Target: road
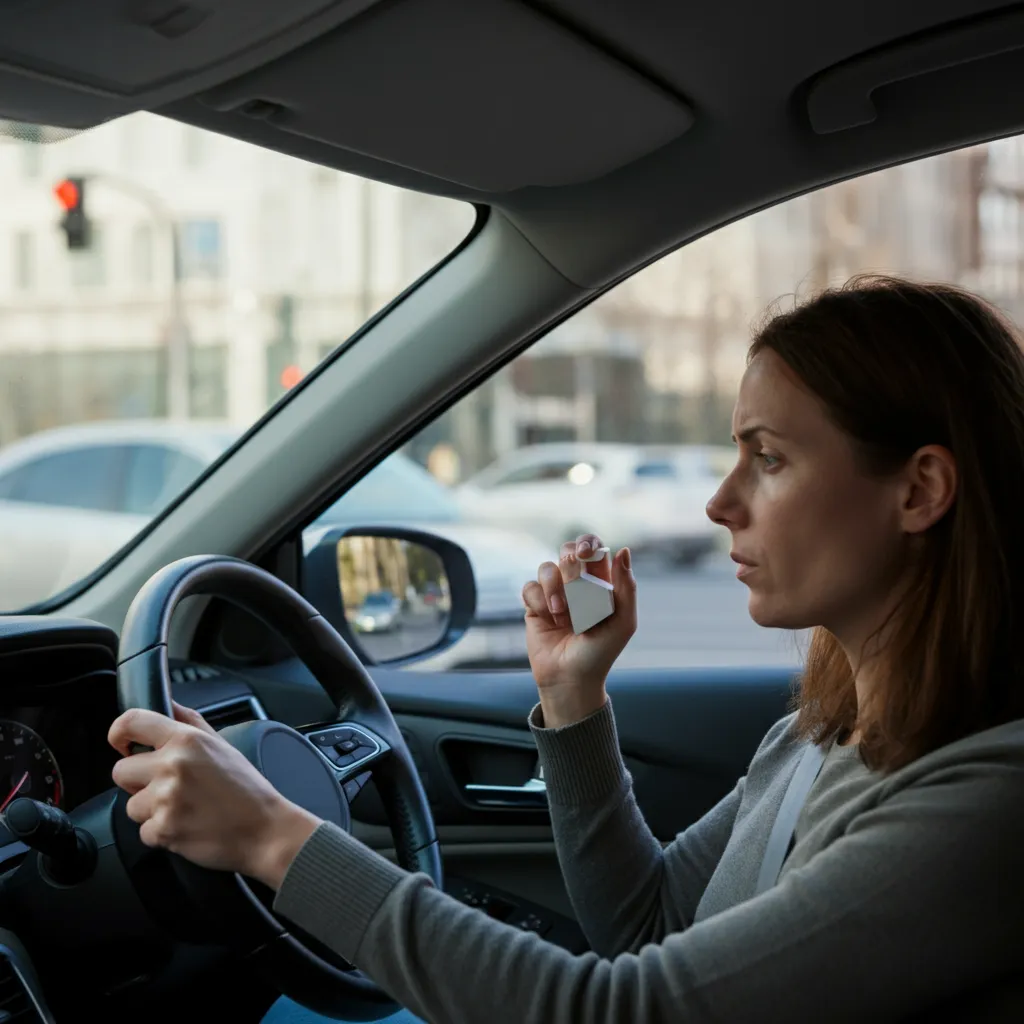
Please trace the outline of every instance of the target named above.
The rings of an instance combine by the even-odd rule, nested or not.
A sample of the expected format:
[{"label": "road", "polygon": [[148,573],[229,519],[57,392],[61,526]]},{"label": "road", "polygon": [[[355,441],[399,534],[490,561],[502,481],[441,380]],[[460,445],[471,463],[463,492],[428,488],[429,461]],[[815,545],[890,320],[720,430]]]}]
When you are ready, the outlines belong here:
[{"label": "road", "polygon": [[[770,665],[797,666],[802,660],[800,645],[806,646],[807,636],[758,627],[747,613],[747,588],[734,578],[735,565],[725,556],[719,556],[694,570],[680,570],[637,559],[635,566],[638,583],[638,631],[618,661],[618,668],[655,668]],[[412,622],[395,634],[363,635],[361,640],[373,656],[393,658],[423,650],[438,640],[439,626]]]},{"label": "road", "polygon": [[445,623],[434,618],[422,615],[411,615],[407,614],[400,629],[385,633],[366,633],[358,634],[358,640],[375,660],[402,658],[427,649],[438,642],[445,628]]}]

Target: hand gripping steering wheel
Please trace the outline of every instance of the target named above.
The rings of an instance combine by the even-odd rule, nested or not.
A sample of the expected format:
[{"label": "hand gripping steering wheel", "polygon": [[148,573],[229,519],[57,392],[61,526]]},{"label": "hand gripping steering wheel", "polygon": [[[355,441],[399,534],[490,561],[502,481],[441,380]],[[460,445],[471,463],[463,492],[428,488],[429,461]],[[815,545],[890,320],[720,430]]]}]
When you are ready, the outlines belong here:
[{"label": "hand gripping steering wheel", "polygon": [[[316,678],[334,705],[335,721],[296,729],[275,721],[253,721],[227,727],[221,732],[285,797],[347,831],[351,821],[343,786],[349,777],[371,770],[387,814],[400,866],[427,874],[440,889],[443,880],[439,846],[428,801],[404,739],[378,688],[346,642],[312,605],[276,577],[242,560],[218,556],[193,556],[176,561],[156,573],[139,591],[128,612],[121,635],[118,671],[118,692],[121,709],[144,708],[173,717],[167,644],[173,611],[187,596],[206,595],[225,599],[253,615],[281,636]],[[136,889],[152,914],[174,933],[191,941],[217,942],[260,959],[260,967],[282,993],[320,1014],[372,1020],[387,1016],[398,1009],[393,1000],[360,971],[271,912],[273,894],[258,883],[235,874],[201,868],[176,855],[144,846],[124,809],[126,795],[116,805],[114,823],[118,846]],[[359,744],[354,759],[337,755],[333,740],[339,730]]]}]

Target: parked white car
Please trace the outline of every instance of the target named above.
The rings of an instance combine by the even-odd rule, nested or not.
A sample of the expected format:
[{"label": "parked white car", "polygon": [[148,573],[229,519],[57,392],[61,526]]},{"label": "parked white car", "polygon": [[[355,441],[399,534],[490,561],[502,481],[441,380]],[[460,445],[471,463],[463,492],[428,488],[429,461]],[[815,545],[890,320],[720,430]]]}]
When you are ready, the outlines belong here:
[{"label": "parked white car", "polygon": [[[131,421],[86,424],[41,432],[0,450],[0,611],[16,611],[48,599],[83,579],[125,544],[240,436],[240,431],[218,422]],[[396,452],[363,478],[304,532],[307,551],[326,529],[341,525],[393,525],[428,530],[458,543],[471,557],[478,592],[476,622],[458,644],[421,664],[433,668],[526,667],[521,589],[542,562],[558,554],[527,533],[465,522],[452,493],[408,457]]]},{"label": "parked white car", "polygon": [[551,548],[584,532],[594,532],[613,548],[628,545],[635,553],[654,551],[681,565],[694,565],[719,547],[725,532],[706,517],[705,507],[724,477],[722,449],[699,447],[662,447],[618,444],[565,442],[525,446],[502,457],[457,488],[456,496],[467,519],[527,530]]}]

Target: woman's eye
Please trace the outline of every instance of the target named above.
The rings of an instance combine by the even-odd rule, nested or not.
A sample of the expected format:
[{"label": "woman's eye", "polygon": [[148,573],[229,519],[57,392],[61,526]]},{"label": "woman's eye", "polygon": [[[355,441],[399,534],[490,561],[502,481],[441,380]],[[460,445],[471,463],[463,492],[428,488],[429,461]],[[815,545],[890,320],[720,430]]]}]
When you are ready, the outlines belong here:
[{"label": "woman's eye", "polygon": [[779,462],[778,457],[765,452],[759,452],[758,456],[764,463],[767,468],[771,468]]}]

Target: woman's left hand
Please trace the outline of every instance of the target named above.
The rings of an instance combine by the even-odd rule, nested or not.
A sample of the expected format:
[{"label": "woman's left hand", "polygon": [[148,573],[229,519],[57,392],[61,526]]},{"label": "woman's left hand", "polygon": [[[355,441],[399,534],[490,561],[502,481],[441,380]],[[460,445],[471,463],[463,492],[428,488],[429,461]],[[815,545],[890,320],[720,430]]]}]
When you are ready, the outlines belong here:
[{"label": "woman's left hand", "polygon": [[[108,733],[109,743],[126,757],[114,765],[113,782],[131,795],[125,808],[130,818],[140,824],[140,839],[148,846],[165,848],[204,867],[241,873],[277,890],[294,856],[321,821],[283,796],[195,711],[174,703],[175,720],[153,711],[138,709],[126,711],[115,720]],[[153,748],[150,752],[129,754],[133,742]]]}]

